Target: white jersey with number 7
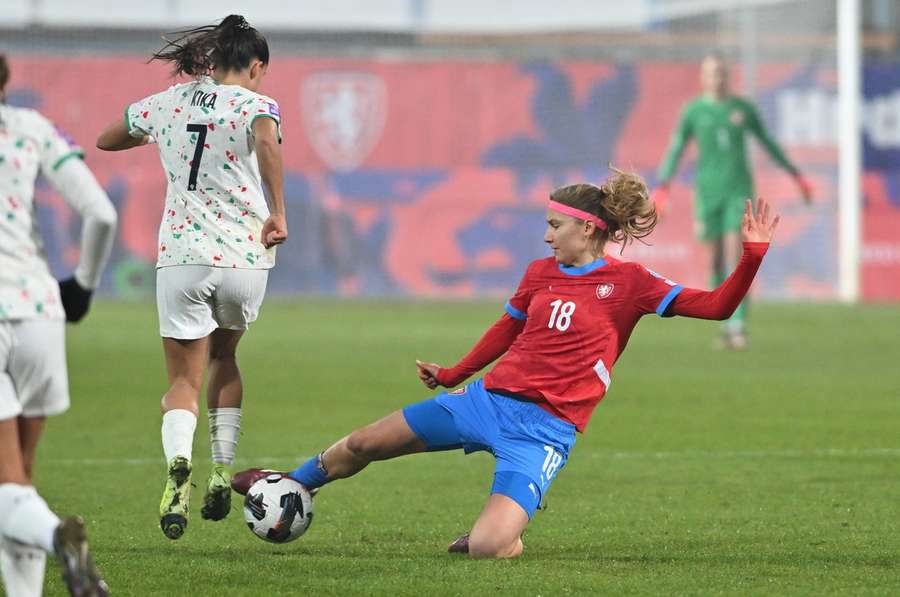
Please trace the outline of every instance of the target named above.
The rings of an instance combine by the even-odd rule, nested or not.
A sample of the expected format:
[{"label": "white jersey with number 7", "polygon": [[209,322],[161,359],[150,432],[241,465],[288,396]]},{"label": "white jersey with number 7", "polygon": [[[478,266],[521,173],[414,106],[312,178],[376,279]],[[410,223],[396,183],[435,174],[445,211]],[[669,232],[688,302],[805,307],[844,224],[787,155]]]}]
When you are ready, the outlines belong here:
[{"label": "white jersey with number 7", "polygon": [[196,265],[250,269],[269,269],[275,265],[275,249],[265,249],[261,243],[260,232],[269,212],[264,196],[255,151],[252,125],[255,119],[262,117],[274,119],[278,127],[279,143],[281,139],[279,107],[274,100],[239,86],[219,84],[209,77],[202,77],[194,81],[177,85],[127,106],[125,120],[131,136],[149,135],[156,141],[167,180],[165,209],[159,232],[157,267]]}]

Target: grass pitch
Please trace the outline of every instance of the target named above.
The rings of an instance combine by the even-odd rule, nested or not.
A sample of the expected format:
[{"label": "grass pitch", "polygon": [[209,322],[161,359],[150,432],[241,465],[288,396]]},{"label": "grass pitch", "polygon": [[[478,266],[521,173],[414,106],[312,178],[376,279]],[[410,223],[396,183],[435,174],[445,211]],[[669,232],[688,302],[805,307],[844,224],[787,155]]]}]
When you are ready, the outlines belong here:
[{"label": "grass pitch", "polygon": [[[87,520],[94,553],[115,595],[342,595],[629,594],[748,595],[900,594],[900,371],[897,346],[900,310],[892,306],[757,305],[751,317],[751,348],[747,353],[715,352],[716,323],[645,317],[615,370],[611,389],[548,495],[548,509],[538,513],[526,532],[524,557],[512,562],[473,561],[445,554],[446,545],[473,522],[490,489],[493,462],[489,455],[452,453],[418,455],[373,465],[354,478],[327,486],[317,498],[315,520],[306,536],[280,547],[259,541],[245,528],[238,498],[230,517],[218,524],[200,520],[199,511],[210,456],[205,421],[201,418],[194,446],[195,482],[192,515],[185,537],[175,543],[162,536],[156,514],[165,474],[159,435],[159,399],[167,388],[153,305],[98,303],[82,325],[69,328],[69,359],[73,409],[50,422],[39,452],[36,484],[59,513],[79,513]],[[415,357],[452,365],[501,312],[499,304],[269,302],[239,351],[245,382],[244,421],[237,466],[292,467],[348,431],[430,394],[415,377]],[[64,593],[54,563],[50,561],[46,595]]]}]

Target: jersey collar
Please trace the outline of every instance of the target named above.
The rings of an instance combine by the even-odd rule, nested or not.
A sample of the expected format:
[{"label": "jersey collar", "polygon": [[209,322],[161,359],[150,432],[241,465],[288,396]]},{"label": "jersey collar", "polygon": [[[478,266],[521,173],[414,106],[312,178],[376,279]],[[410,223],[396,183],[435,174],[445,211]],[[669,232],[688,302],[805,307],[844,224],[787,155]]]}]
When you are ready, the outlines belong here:
[{"label": "jersey collar", "polygon": [[559,268],[561,272],[568,275],[579,276],[587,274],[607,265],[609,263],[604,259],[600,258],[591,263],[576,267],[559,264]]}]

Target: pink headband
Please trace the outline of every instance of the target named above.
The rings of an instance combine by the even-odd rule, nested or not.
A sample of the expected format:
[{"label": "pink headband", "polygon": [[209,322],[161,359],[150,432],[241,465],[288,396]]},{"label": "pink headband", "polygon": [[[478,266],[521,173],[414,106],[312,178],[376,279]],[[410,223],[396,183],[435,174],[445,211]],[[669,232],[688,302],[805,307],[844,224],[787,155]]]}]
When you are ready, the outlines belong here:
[{"label": "pink headband", "polygon": [[601,230],[607,230],[608,226],[601,218],[588,212],[569,206],[553,200],[550,200],[548,207],[553,210],[573,217],[592,222]]}]

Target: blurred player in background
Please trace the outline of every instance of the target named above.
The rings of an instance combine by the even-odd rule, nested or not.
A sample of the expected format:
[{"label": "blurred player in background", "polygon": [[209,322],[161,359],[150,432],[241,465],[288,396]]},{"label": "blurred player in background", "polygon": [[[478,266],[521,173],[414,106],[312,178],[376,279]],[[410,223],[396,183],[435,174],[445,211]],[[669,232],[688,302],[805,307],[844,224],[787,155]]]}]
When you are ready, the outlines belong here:
[{"label": "blurred player in background", "polygon": [[279,105],[257,92],[268,68],[269,50],[265,38],[240,15],[230,15],[218,24],[185,31],[152,57],[174,64],[173,73],[196,77],[127,106],[124,119],[115,120],[100,136],[97,146],[106,150],[130,149],[154,141],[157,145],[168,182],[165,210],[159,233],[157,272],[157,303],[170,389],[162,399],[162,442],[169,473],[160,506],[160,524],[167,537],[178,540],[186,528],[189,508],[192,444],[205,365],[209,368],[207,400],[213,467],[209,477],[201,515],[205,519],[220,520],[230,512],[230,471],[239,435],[243,389],[235,351],[244,332],[257,317],[265,292],[269,270],[275,263],[275,246],[287,240],[283,190]]},{"label": "blurred player in background", "polygon": [[[660,210],[665,209],[670,181],[674,175],[685,147],[692,138],[698,143],[698,154],[694,204],[698,226],[698,235],[708,248],[712,270],[711,286],[718,286],[733,266],[741,252],[740,232],[745,200],[754,196],[753,182],[746,153],[745,134],[751,132],[756,136],[773,159],[793,176],[805,201],[811,202],[811,187],[768,133],[755,107],[747,100],[731,94],[727,66],[721,56],[709,55],[703,61],[701,67],[702,95],[692,101],[684,108],[659,173],[659,185],[653,197]],[[743,349],[747,344],[745,324],[747,305],[746,299],[723,326],[722,344],[724,348]]]},{"label": "blurred player in background", "polygon": [[[715,291],[686,289],[633,262],[623,262],[607,255],[608,242],[625,244],[651,234],[658,218],[643,181],[635,175],[617,172],[601,186],[579,184],[563,187],[551,193],[544,239],[555,255],[531,263],[503,315],[457,365],[447,370],[433,363],[416,362],[420,379],[430,388],[456,386],[498,358],[498,364],[484,377],[461,389],[409,406],[347,436],[288,474],[313,492],[329,481],[353,476],[371,462],[419,452],[457,449],[490,451],[497,461],[490,497],[470,533],[451,544],[450,552],[465,552],[474,557],[515,557],[523,552],[522,533],[559,470],[564,466],[578,431],[584,431],[593,410],[611,386],[611,371],[641,316],[651,313],[711,319],[727,319],[748,291],[779,219],[769,221],[769,209],[761,199],[755,216],[748,199],[743,222],[744,254],[732,275]],[[232,484],[236,491],[245,494],[254,481],[269,473],[258,468],[237,473]]]},{"label": "blurred player in background", "polygon": [[[64,579],[72,595],[102,595],[108,592],[88,550],[84,524],[77,516],[60,521],[32,486],[35,455],[46,417],[65,412],[70,405],[65,350],[65,321],[78,322],[85,316],[114,242],[117,216],[111,202],[81,158],[83,151],[69,142],[50,121],[35,111],[5,105],[5,90],[10,73],[6,58],[0,54],[0,259],[0,570],[8,596],[41,595],[47,553],[54,553],[62,567]],[[34,201],[36,179],[41,173],[83,219],[80,259],[73,276],[59,282],[51,275],[37,227]]]}]

